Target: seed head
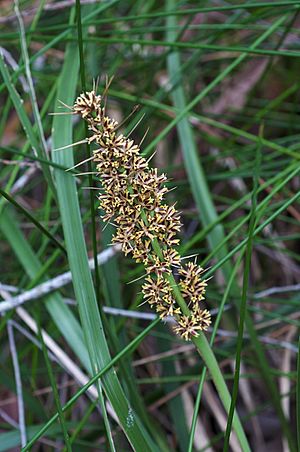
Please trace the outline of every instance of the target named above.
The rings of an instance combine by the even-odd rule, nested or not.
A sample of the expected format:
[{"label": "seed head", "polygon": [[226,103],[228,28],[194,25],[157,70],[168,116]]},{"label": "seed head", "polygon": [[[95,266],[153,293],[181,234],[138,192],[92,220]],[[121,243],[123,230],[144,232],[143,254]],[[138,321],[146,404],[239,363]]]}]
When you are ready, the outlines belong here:
[{"label": "seed head", "polygon": [[[174,317],[176,324],[174,331],[186,340],[198,335],[199,331],[207,329],[211,321],[209,311],[200,309],[199,303],[204,299],[206,281],[201,278],[204,269],[192,263],[182,266],[179,252],[175,249],[179,242],[177,235],[181,227],[180,217],[174,205],[168,205],[163,201],[168,190],[163,184],[168,180],[165,174],[158,174],[157,168],[150,168],[148,162],[140,153],[140,148],[132,140],[117,132],[118,122],[106,115],[101,96],[92,91],[81,94],[77,99],[72,109],[86,121],[91,134],[87,141],[97,143],[98,148],[92,152],[101,180],[103,191],[99,195],[100,207],[104,213],[102,217],[103,221],[113,221],[116,226],[116,232],[112,240],[113,243],[120,244],[125,255],[131,255],[136,262],[144,264],[147,276],[141,290],[150,307],[155,309],[161,318],[168,316]],[[176,301],[168,278],[177,267],[180,276],[179,285],[183,297],[190,308],[190,315],[184,315]]]},{"label": "seed head", "polygon": [[178,272],[181,276],[179,283],[183,297],[187,299],[189,304],[193,303],[194,304],[199,302],[203,300],[205,293],[207,284],[206,280],[202,280],[202,274],[205,270],[198,266],[194,263],[190,262],[186,265],[181,267]]},{"label": "seed head", "polygon": [[175,333],[181,335],[182,339],[189,340],[193,337],[198,336],[198,331],[204,330],[205,331],[207,330],[211,322],[211,315],[207,309],[203,310],[197,307],[197,312],[193,311],[191,316],[181,315],[177,322],[177,324],[174,328]]}]

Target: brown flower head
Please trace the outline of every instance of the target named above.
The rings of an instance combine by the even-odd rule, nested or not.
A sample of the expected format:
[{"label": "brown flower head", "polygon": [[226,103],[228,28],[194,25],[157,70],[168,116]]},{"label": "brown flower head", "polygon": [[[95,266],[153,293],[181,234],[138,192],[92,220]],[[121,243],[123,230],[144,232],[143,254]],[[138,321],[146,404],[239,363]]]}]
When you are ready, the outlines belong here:
[{"label": "brown flower head", "polygon": [[[164,184],[168,178],[163,174],[159,175],[157,168],[150,168],[147,161],[140,153],[139,146],[132,140],[117,132],[118,122],[106,115],[102,102],[102,97],[92,91],[81,94],[74,103],[73,111],[81,116],[87,122],[91,135],[87,141],[96,143],[97,147],[93,152],[93,157],[100,176],[103,190],[99,195],[100,207],[104,212],[102,221],[113,221],[117,227],[112,242],[120,244],[125,255],[131,255],[135,261],[143,263],[147,274],[142,289],[145,300],[154,308],[161,318],[172,315],[176,322],[175,332],[187,340],[198,335],[199,331],[207,329],[211,321],[209,311],[200,309],[199,303],[204,299],[206,281],[201,278],[203,269],[192,263],[182,266],[180,256],[174,247],[180,242],[176,236],[181,226],[179,215],[174,205],[170,206],[164,203],[164,197],[168,191]],[[191,307],[190,315],[184,315],[173,292],[171,280],[176,267],[180,276],[179,286],[183,297]]]}]

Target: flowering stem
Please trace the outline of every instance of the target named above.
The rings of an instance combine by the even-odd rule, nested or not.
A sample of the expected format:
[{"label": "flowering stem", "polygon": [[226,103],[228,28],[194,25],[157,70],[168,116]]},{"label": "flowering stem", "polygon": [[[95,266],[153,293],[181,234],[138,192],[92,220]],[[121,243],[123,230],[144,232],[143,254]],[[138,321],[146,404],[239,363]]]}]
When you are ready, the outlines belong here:
[{"label": "flowering stem", "polygon": [[[229,414],[231,402],[231,397],[217,361],[209,343],[208,342],[204,333],[200,331],[197,337],[192,338],[192,340],[210,373],[214,383],[227,414]],[[166,274],[165,277],[172,288],[172,290],[178,304],[185,315],[189,315],[190,311],[175,280],[173,274]],[[233,426],[242,448],[243,452],[251,451],[249,444],[236,410],[235,411],[233,421]],[[161,261],[163,257],[159,244],[155,238],[152,242],[152,246]]]},{"label": "flowering stem", "polygon": [[[211,316],[208,310],[201,308],[207,283],[202,278],[203,269],[192,262],[182,265],[182,260],[176,249],[179,240],[175,238],[181,227],[179,215],[174,205],[170,206],[162,202],[168,190],[163,185],[167,179],[164,174],[159,176],[156,168],[149,168],[148,163],[140,154],[140,148],[129,138],[117,133],[118,122],[105,114],[105,101],[94,91],[81,94],[77,99],[73,107],[74,113],[80,114],[87,122],[92,135],[88,140],[96,143],[99,147],[93,153],[104,191],[98,196],[104,213],[103,220],[108,221],[113,218],[116,225],[116,233],[113,238],[113,243],[119,243],[125,255],[131,254],[138,263],[143,261],[147,274],[142,290],[145,299],[161,318],[172,315],[176,324],[174,331],[186,340],[192,340],[210,372],[220,397],[227,412],[229,412],[231,400],[230,395],[215,357],[203,333],[211,322]],[[251,451],[241,424],[235,411],[233,424],[243,451]],[[178,268],[179,282],[174,281],[173,268]]]},{"label": "flowering stem", "polygon": [[[231,402],[231,397],[217,361],[209,343],[206,338],[205,334],[201,331],[197,337],[192,338],[192,340],[210,373],[226,412],[229,413]],[[240,420],[236,411],[235,411],[233,419],[233,425],[241,446],[243,452],[251,451]],[[177,302],[184,314],[189,316],[190,312],[187,306],[173,275],[167,275],[166,278],[170,284]],[[153,242],[153,249],[155,246]]]},{"label": "flowering stem", "polygon": [[[198,336],[192,339],[192,340],[210,373],[214,383],[227,414],[229,413],[231,401],[231,397],[215,356],[203,332],[199,332]],[[233,426],[241,446],[241,450],[244,452],[252,452],[249,445],[240,420],[236,411],[233,418]]]}]

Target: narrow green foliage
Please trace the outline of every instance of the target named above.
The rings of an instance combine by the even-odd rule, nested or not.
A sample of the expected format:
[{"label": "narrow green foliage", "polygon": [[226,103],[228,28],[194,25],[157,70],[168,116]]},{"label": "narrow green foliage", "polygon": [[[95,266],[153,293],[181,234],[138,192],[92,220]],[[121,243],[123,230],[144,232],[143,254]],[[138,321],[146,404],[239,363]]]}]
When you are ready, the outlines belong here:
[{"label": "narrow green foliage", "polygon": [[243,344],[243,338],[244,326],[247,308],[247,301],[249,282],[252,252],[253,242],[253,233],[254,233],[256,217],[257,197],[258,182],[260,170],[261,151],[261,147],[258,147],[256,154],[256,159],[253,171],[254,176],[253,181],[253,189],[252,193],[250,217],[248,237],[246,249],[242,294],[239,312],[240,312],[237,343],[234,380],[230,410],[228,416],[227,424],[223,448],[224,452],[229,450],[229,444],[234,412],[238,394],[239,380],[240,376],[241,356]]},{"label": "narrow green foliage", "polygon": [[[204,297],[206,281],[201,279],[203,269],[190,262],[185,266],[181,264],[178,253],[173,247],[178,242],[174,237],[180,226],[178,215],[173,205],[169,207],[161,202],[166,191],[162,184],[167,179],[164,175],[157,177],[156,170],[149,170],[147,161],[139,153],[139,147],[130,139],[116,133],[118,122],[107,116],[102,97],[93,91],[81,94],[76,100],[72,110],[86,120],[93,135],[88,139],[100,146],[94,152],[93,158],[97,163],[97,169],[102,176],[102,184],[105,190],[99,197],[104,213],[103,217],[105,221],[113,219],[118,226],[113,241],[121,246],[125,254],[131,254],[137,262],[143,262],[147,275],[143,289],[143,293],[150,306],[154,306],[161,318],[172,316],[176,323],[174,331],[186,340],[192,339],[210,371],[225,408],[228,412],[230,396],[214,355],[203,333],[210,324],[209,311],[200,309],[200,304]],[[242,426],[236,413],[234,421],[234,426],[241,445],[245,450],[249,448]],[[177,267],[180,278],[177,285],[170,266]]]},{"label": "narrow green foliage", "polygon": [[[184,108],[152,142],[145,150],[145,154],[149,153],[157,144],[161,140],[165,137],[168,133],[178,122],[184,118],[189,111],[193,108],[209,93],[247,57],[247,53],[243,53],[230,64],[211,82]],[[254,42],[250,47],[254,49],[280,26],[286,19],[286,14],[277,20],[270,28],[257,39]]]},{"label": "narrow green foliage", "polygon": [[[215,320],[211,337],[210,342],[211,348],[214,343],[224,310],[225,304],[228,300],[231,289],[232,289],[233,283],[242,260],[244,254],[244,250],[242,250],[237,260],[231,273],[229,281],[220,304],[218,314]],[[207,370],[206,366],[202,371],[200,378],[199,383],[193,416],[190,434],[189,448],[189,452],[192,452],[194,438],[198,413],[205,379]]]},{"label": "narrow green foliage", "polygon": [[[37,2],[17,0],[3,3],[1,18],[0,97],[0,241],[1,278],[0,283],[0,329],[2,349],[0,372],[1,418],[0,450],[19,449],[25,440],[17,418],[10,418],[12,406],[24,403],[27,443],[25,451],[38,447],[40,440],[61,443],[64,451],[97,449],[178,452],[198,450],[238,448],[242,451],[282,448],[296,451],[300,443],[300,363],[297,337],[299,296],[299,126],[299,1],[192,2],[169,0],[165,3],[152,0],[89,2]],[[105,127],[80,121],[72,109],[81,92],[101,95]],[[16,377],[7,335],[8,320],[14,329],[16,351],[21,367],[22,391],[15,386]],[[210,388],[222,411],[223,423],[208,398]],[[115,182],[116,167],[121,188],[127,171],[126,191],[108,181],[108,171]],[[45,345],[30,319],[36,319],[43,326]],[[112,138],[118,140],[114,155],[104,155]],[[20,309],[10,299],[24,299]],[[96,136],[90,143],[77,144],[85,138]],[[107,83],[113,76],[113,82],[103,97]],[[256,152],[262,160],[258,166],[255,162]],[[263,120],[264,137],[259,131]],[[266,415],[270,421],[265,429]]]},{"label": "narrow green foliage", "polygon": [[[80,432],[84,427],[93,411],[95,409],[98,402],[97,400],[90,404],[90,405],[88,409],[80,421],[77,425],[72,434],[70,438],[70,442],[71,446],[76,440],[77,435],[78,436]],[[65,447],[64,452],[68,449],[66,448]]]},{"label": "narrow green foliage", "polygon": [[[206,180],[204,171],[199,157],[199,153],[196,145],[192,128],[187,115],[181,115],[181,119],[177,124],[177,128],[180,142],[183,153],[185,165],[193,195],[197,206],[200,220],[204,227],[212,223],[216,220],[217,216]],[[180,71],[181,62],[178,53],[173,51],[168,57],[168,67],[170,78],[177,74],[177,84],[175,81],[175,87],[171,93],[174,105],[179,112],[186,111],[188,114],[188,109],[184,91],[182,84],[178,83],[182,75]],[[219,243],[224,239],[224,231],[221,224],[218,224],[206,235],[211,249],[214,250]],[[226,244],[215,253],[218,259],[223,258],[227,253]],[[225,278],[229,278],[230,268],[229,262],[224,265],[222,269]],[[174,27],[176,26],[176,19],[173,15],[167,18],[167,25]],[[171,31],[167,33],[168,40],[176,40],[176,31]],[[175,2],[171,0],[167,2],[169,11],[175,8]]]},{"label": "narrow green foliage", "polygon": [[38,336],[42,346],[42,350],[49,378],[53,393],[56,407],[58,414],[60,423],[63,433],[65,444],[68,452],[72,451],[70,440],[65,421],[64,414],[63,415],[61,404],[57,387],[54,376],[49,358],[47,349],[45,345],[41,328],[39,321],[38,322]]},{"label": "narrow green foliage", "polygon": [[[69,400],[62,408],[63,413],[70,408],[78,399],[81,395],[85,393],[89,387],[93,385],[97,380],[106,374],[122,357],[127,355],[127,353],[132,352],[155,326],[159,323],[160,319],[159,318],[154,321],[146,328],[126,347],[110,361],[110,363],[106,366],[98,373],[86,384],[71,398]],[[58,413],[56,413],[34,436],[31,441],[29,441],[26,447],[23,452],[30,450],[30,448],[55,422],[59,418]]]},{"label": "narrow green foliage", "polygon": [[[25,110],[23,105],[23,101],[20,97],[13,84],[7,67],[4,61],[3,56],[4,55],[0,54],[0,70],[6,87],[9,93],[11,99],[17,112],[18,112],[18,116],[22,124],[23,128],[36,156],[44,160],[47,160],[47,157],[43,148],[36,137],[35,133]],[[55,196],[55,191],[51,173],[48,166],[43,163],[42,165],[45,176],[48,183],[52,190]]]},{"label": "narrow green foliage", "polygon": [[[93,246],[93,252],[95,272],[95,286],[97,297],[99,297],[100,290],[99,269],[98,271],[97,252],[96,229],[96,212],[94,206],[94,197],[91,189],[90,194],[90,202],[91,224],[91,234]],[[80,63],[80,71],[82,90],[85,91],[86,89],[85,64],[84,60],[83,41],[83,37],[81,17],[81,12],[80,1],[76,0],[76,12],[77,22],[79,55]],[[91,151],[89,143],[86,143],[86,160],[91,156]],[[88,174],[89,187],[93,187],[93,179],[92,174]],[[89,160],[87,163],[88,172],[91,173],[92,169],[91,163]],[[85,127],[85,135],[89,134],[88,133],[88,129],[86,124]]]},{"label": "narrow green foliage", "polygon": [[[88,266],[87,252],[83,232],[75,182],[71,175],[67,173],[56,172],[55,175],[61,215],[70,267],[73,277],[73,283],[86,342],[89,352],[93,374],[97,373],[108,364],[110,357],[98,309],[90,271]],[[102,381],[107,397],[118,414],[122,426],[128,438],[134,447],[142,447],[149,451],[151,442],[127,400],[120,385],[115,371],[111,370],[104,376]],[[79,60],[76,46],[69,45],[58,89],[58,98],[70,104],[74,95],[76,80],[74,76],[71,84],[69,78],[70,71],[74,73],[79,70]],[[71,116],[63,117],[55,116],[53,123],[53,145],[54,149],[70,144],[72,139]],[[71,167],[73,163],[73,157],[68,149],[59,153],[53,152],[53,161]]]},{"label": "narrow green foliage", "polygon": [[[93,194],[91,189],[90,194],[90,200],[91,226],[91,232],[93,247],[95,282],[96,296],[100,294],[100,286],[97,253],[96,230],[96,223],[94,203]],[[80,0],[76,0],[76,13],[78,37],[79,52],[80,68],[81,82],[83,90],[85,90],[86,86],[84,65],[83,42],[83,38],[81,18],[81,11]],[[110,448],[111,451],[115,451],[111,430],[106,410],[104,394],[100,382],[98,382],[98,393],[107,436]],[[88,159],[88,174],[89,186],[93,187],[93,179],[91,173],[92,169],[90,159],[91,152],[88,142],[86,145],[86,159]],[[88,130],[86,125],[85,129],[86,135]]]},{"label": "narrow green foliage", "polygon": [[14,198],[0,188],[0,194],[10,203],[19,209],[32,223],[60,249],[63,253],[67,253],[64,247],[51,233],[24,208],[14,200]]},{"label": "narrow green foliage", "polygon": [[[60,293],[54,293],[48,295],[45,305],[56,326],[71,348],[88,371],[90,370],[90,365],[85,346],[82,331],[76,318],[68,306],[64,303]],[[11,247],[17,259],[20,263],[22,270],[30,279],[34,279],[41,272],[41,263],[23,234],[20,229],[16,219],[7,206],[3,211],[0,218],[0,226],[1,230]]]}]

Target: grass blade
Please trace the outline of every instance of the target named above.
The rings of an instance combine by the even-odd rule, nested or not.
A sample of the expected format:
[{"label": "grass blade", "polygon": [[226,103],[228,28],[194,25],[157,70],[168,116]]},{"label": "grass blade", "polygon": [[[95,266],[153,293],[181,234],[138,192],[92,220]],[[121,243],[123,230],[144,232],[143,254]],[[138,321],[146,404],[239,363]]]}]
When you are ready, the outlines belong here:
[{"label": "grass blade", "polygon": [[25,209],[17,202],[10,195],[0,188],[0,194],[10,203],[19,209],[33,224],[61,250],[66,255],[66,251],[64,247],[47,229],[38,221]]},{"label": "grass blade", "polygon": [[37,322],[38,328],[38,335],[40,342],[42,346],[42,350],[44,357],[49,378],[53,393],[55,402],[56,408],[58,412],[60,423],[63,433],[65,443],[68,452],[71,452],[71,447],[70,440],[67,429],[63,412],[62,411],[61,404],[57,387],[53,373],[50,361],[48,355],[48,351],[47,351],[41,330],[40,324],[41,323]]},{"label": "grass blade", "polygon": [[[132,342],[113,358],[108,365],[104,367],[101,371],[91,378],[89,382],[80,389],[62,408],[63,412],[70,408],[78,399],[81,395],[85,393],[89,387],[93,385],[98,379],[104,375],[123,357],[127,355],[127,353],[132,352],[155,326],[160,322],[160,318],[158,318],[145,328]],[[23,452],[29,451],[31,446],[53,425],[58,418],[58,413],[56,413],[47,423],[43,425],[41,429],[36,433],[32,439],[27,445]]]},{"label": "grass blade", "polygon": [[[198,158],[192,131],[189,121],[186,117],[182,117],[177,125],[184,156],[186,167],[192,190],[201,218],[205,226],[216,219],[217,216],[211,199],[209,190],[206,182],[204,173]],[[226,410],[228,411],[230,406],[230,395],[219,368],[216,360],[204,334],[202,332],[199,337],[193,340],[200,354],[204,360],[211,373],[213,379]],[[243,450],[250,450],[247,439],[245,435],[237,414],[235,414],[234,425],[235,430]],[[175,105],[178,110],[186,110],[186,105],[185,98],[182,86],[180,85],[173,90],[173,98]],[[221,225],[219,225],[211,231],[208,237],[211,248],[224,239],[224,233]],[[173,52],[168,58],[168,64],[171,77],[177,73],[180,66],[179,55]],[[228,263],[223,269],[225,278],[228,279],[230,272],[230,267]],[[169,26],[174,27],[175,23],[175,18],[171,16],[167,20]],[[220,259],[227,255],[227,250],[223,247],[220,252],[218,258]],[[168,10],[173,9],[174,5],[173,0],[168,0]],[[174,39],[175,32],[169,31],[168,34],[169,39]]]},{"label": "grass blade", "polygon": [[[91,231],[93,250],[94,263],[95,283],[95,288],[97,296],[99,299],[100,291],[100,286],[98,264],[97,253],[96,230],[94,199],[92,191],[91,189],[89,194],[90,198]],[[83,39],[81,17],[81,11],[80,0],[76,0],[76,11],[77,25],[78,43],[79,51],[80,69],[82,89],[85,93],[86,87],[83,45]],[[98,387],[99,399],[103,416],[107,438],[109,443],[110,450],[115,452],[115,448],[108,418],[106,408],[102,386],[99,380]],[[88,177],[90,187],[93,187],[92,168],[90,159],[91,155],[90,145],[86,142],[86,158],[88,161],[87,165],[89,174]],[[88,136],[88,127],[85,123],[85,136]]]},{"label": "grass blade", "polygon": [[[186,115],[178,115],[182,118],[177,123],[177,128],[183,154],[184,162],[193,195],[201,221],[204,227],[215,221],[217,216],[205,175],[199,157],[193,133],[192,127]],[[171,94],[175,108],[180,112],[187,111],[187,105],[182,84],[177,84]],[[177,74],[177,78],[182,77],[180,74],[180,58],[178,52],[172,52],[168,57],[168,70],[171,79]],[[224,239],[224,233],[222,225],[218,223],[210,232],[207,237],[211,249],[214,249],[216,245]],[[176,19],[173,15],[167,18],[167,25],[173,28],[167,32],[168,39],[172,40],[176,39]],[[223,269],[225,279],[228,278],[230,271],[230,264],[227,262]],[[217,255],[219,259],[223,257],[227,254],[227,249],[225,245],[219,251]],[[174,9],[176,3],[172,0],[168,0],[168,10]]]},{"label": "grass blade", "polygon": [[[45,304],[46,308],[51,316],[58,329],[86,369],[90,372],[90,365],[89,360],[84,342],[82,330],[76,318],[68,306],[64,303],[62,298],[59,293],[54,293],[47,296]],[[0,227],[7,240],[24,270],[27,275],[33,280],[40,272],[42,265],[19,228],[16,221],[7,205],[1,213],[0,222]]]},{"label": "grass blade", "polygon": [[[229,281],[221,301],[217,317],[214,323],[213,329],[210,342],[211,348],[214,342],[221,319],[225,305],[227,301],[231,290],[244,253],[242,250],[232,270]],[[200,404],[203,387],[207,370],[206,366],[202,371],[201,377],[200,377],[198,390],[196,399],[191,428],[188,452],[192,452],[195,431],[197,418]]]},{"label": "grass blade", "polygon": [[227,423],[223,448],[224,452],[228,452],[229,448],[229,442],[232,426],[233,417],[237,399],[238,393],[240,373],[241,358],[243,343],[243,336],[247,305],[247,297],[249,282],[250,270],[252,253],[253,239],[253,233],[254,233],[256,217],[255,217],[257,202],[257,192],[259,184],[258,181],[261,156],[261,147],[258,147],[256,154],[256,163],[253,170],[254,178],[249,227],[248,237],[247,241],[245,261],[245,265],[243,283],[242,294],[240,306],[240,314],[236,352],[236,358],[234,380],[231,403]]},{"label": "grass blade", "polygon": [[[2,74],[5,84],[23,127],[23,128],[36,156],[44,160],[47,160],[47,157],[40,144],[36,137],[35,133],[28,117],[24,108],[22,100],[16,90],[13,84],[9,73],[7,67],[4,62],[3,56],[4,55],[0,54],[0,71]],[[46,179],[54,195],[55,195],[55,189],[49,167],[46,164],[42,163],[41,164]]]},{"label": "grass blade", "polygon": [[[76,298],[78,303],[81,320],[90,356],[93,374],[97,373],[109,363],[110,357],[97,304],[88,263],[87,255],[75,182],[73,177],[67,173],[63,174],[57,171],[55,177],[65,239]],[[115,372],[111,370],[103,378],[102,383],[107,396],[118,416],[122,427],[133,447],[149,450],[156,450],[155,446],[147,435],[126,399]],[[66,54],[58,91],[58,98],[68,104],[73,102],[75,93],[77,75],[79,68],[79,60],[76,46],[70,45]],[[54,117],[53,126],[53,149],[72,143],[71,117]],[[71,167],[73,163],[73,158],[70,150],[52,154],[53,160],[58,163]],[[70,81],[70,72],[73,76]]]}]

